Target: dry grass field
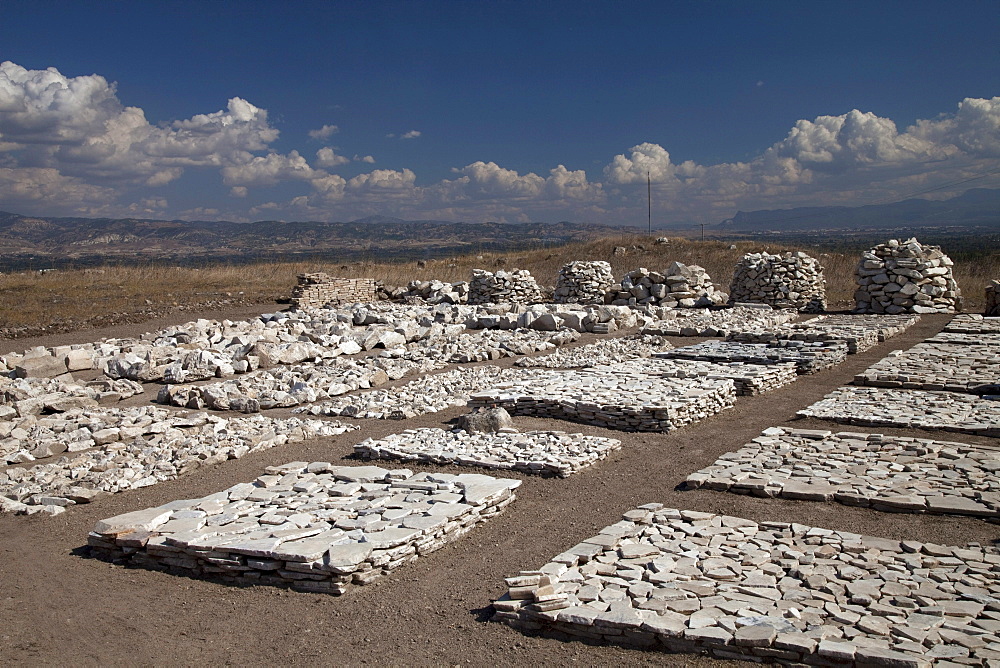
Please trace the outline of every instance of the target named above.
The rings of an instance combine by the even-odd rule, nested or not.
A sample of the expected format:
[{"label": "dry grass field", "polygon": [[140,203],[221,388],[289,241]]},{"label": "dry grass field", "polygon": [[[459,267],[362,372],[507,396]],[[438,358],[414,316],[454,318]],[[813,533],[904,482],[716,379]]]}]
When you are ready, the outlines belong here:
[{"label": "dry grass field", "polygon": [[[542,286],[554,286],[560,266],[574,260],[609,260],[616,277],[638,267],[661,269],[673,261],[704,266],[720,288],[727,291],[736,262],[745,252],[801,250],[819,258],[824,268],[830,309],[849,309],[853,304],[853,271],[860,253],[832,253],[801,246],[792,247],[776,243],[701,241],[672,238],[669,244],[656,244],[654,238],[643,236],[618,236],[590,242],[513,253],[470,255],[429,260],[421,267],[412,261],[395,263],[356,262],[346,265],[320,262],[266,263],[247,265],[219,265],[194,268],[148,265],[0,274],[0,337],[10,338],[52,331],[70,331],[139,320],[179,310],[205,310],[230,305],[275,303],[288,296],[299,272],[322,271],[341,277],[372,277],[388,285],[404,285],[411,280],[467,281],[475,267],[491,270],[520,268],[529,270]],[[982,310],[984,287],[990,279],[1000,276],[1000,254],[987,252],[978,260],[957,261],[954,272],[966,300],[966,311]],[[626,247],[626,254],[614,255],[615,246]]]}]

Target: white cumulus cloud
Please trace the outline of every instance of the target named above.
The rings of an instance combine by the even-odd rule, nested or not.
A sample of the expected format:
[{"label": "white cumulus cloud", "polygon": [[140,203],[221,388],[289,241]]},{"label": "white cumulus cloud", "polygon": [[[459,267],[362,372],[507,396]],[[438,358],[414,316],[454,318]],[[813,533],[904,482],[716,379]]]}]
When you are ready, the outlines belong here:
[{"label": "white cumulus cloud", "polygon": [[340,131],[337,125],[323,125],[321,128],[309,131],[308,136],[313,139],[318,140],[325,140]]},{"label": "white cumulus cloud", "polygon": [[318,150],[316,154],[317,158],[317,165],[321,167],[331,168],[346,164],[350,162],[349,158],[336,154],[333,148],[325,147]]}]

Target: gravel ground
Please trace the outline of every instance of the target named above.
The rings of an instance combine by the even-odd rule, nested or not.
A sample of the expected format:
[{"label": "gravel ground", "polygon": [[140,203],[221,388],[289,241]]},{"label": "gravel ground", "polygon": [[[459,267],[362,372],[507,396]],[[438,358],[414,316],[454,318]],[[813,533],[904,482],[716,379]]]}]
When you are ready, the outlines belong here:
[{"label": "gravel ground", "polygon": [[[621,513],[650,502],[759,520],[789,521],[885,537],[959,545],[996,542],[1000,527],[974,518],[890,514],[838,504],[755,498],[720,492],[677,490],[687,475],[713,463],[720,455],[737,449],[768,426],[783,425],[840,430],[863,430],[795,416],[795,411],[815,402],[894,349],[907,348],[938,332],[951,316],[925,316],[910,330],[830,370],[803,377],[780,390],[753,397],[740,397],[735,408],[671,434],[626,433],[553,420],[514,418],[517,428],[574,431],[621,439],[624,448],[569,479],[543,478],[510,472],[492,474],[523,479],[515,501],[504,513],[452,544],[366,587],[355,587],[342,597],[294,592],[268,587],[238,587],[113,565],[87,557],[86,535],[97,520],[179,499],[206,495],[260,475],[265,467],[295,460],[353,463],[352,446],[367,437],[380,437],[409,427],[445,427],[465,411],[458,408],[401,422],[359,421],[363,429],[330,439],[278,447],[190,474],[181,479],[107,497],[55,517],[0,515],[0,655],[8,665],[262,664],[281,665],[350,664],[549,665],[586,664],[715,666],[733,663],[685,655],[667,655],[527,636],[490,620],[490,602],[506,591],[502,578],[542,566],[555,555],[620,519]],[[170,323],[159,321],[113,329],[0,342],[3,351],[140,333]],[[879,432],[976,443],[997,443],[992,438],[884,428]],[[172,320],[249,317],[252,308],[229,312],[190,314]],[[677,346],[698,340],[670,339]]]}]

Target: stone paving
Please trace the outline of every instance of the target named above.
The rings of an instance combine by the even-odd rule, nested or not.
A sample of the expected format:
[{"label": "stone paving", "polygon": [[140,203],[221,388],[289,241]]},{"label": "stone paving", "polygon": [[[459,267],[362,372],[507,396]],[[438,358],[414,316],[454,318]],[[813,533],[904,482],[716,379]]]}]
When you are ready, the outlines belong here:
[{"label": "stone paving", "polygon": [[737,517],[666,508],[654,502],[625,513],[622,520],[560,554],[536,571],[527,571],[507,579],[508,593],[494,603],[494,619],[525,631],[578,640],[676,652],[710,654],[716,658],[835,665],[927,666],[937,662],[983,665],[1000,659],[1000,583],[997,578],[1000,554],[995,548],[973,545],[963,548],[908,541],[902,542],[792,523],[751,521]]},{"label": "stone paving", "polygon": [[956,315],[945,327],[943,331],[970,334],[1000,334],[1000,317],[985,317],[980,314],[972,314],[964,313]]},{"label": "stone paving", "polygon": [[615,364],[590,367],[588,371],[594,373],[622,374],[639,377],[650,376],[664,378],[704,378],[710,380],[733,380],[738,396],[751,396],[774,390],[793,382],[799,377],[794,363],[784,363],[764,365],[735,362],[708,362],[680,359],[651,358],[626,360]]},{"label": "stone paving", "polygon": [[665,338],[658,336],[640,334],[604,340],[570,349],[558,349],[550,354],[523,358],[516,361],[515,365],[521,367],[538,367],[564,369],[582,368],[599,365],[616,364],[637,358],[649,358],[653,353],[667,350],[673,347]]},{"label": "stone paving", "polygon": [[997,519],[1000,515],[1000,450],[950,442],[908,437],[893,437],[877,434],[774,427],[769,429],[737,451],[725,454],[712,465],[688,476],[686,484],[689,489],[705,488],[759,496],[821,501],[834,501],[853,506],[864,506],[891,512],[922,512],[970,515]]},{"label": "stone paving", "polygon": [[895,351],[855,377],[854,384],[881,387],[897,387],[911,389],[941,390],[979,394],[989,394],[1000,393],[1000,345],[989,345],[930,343],[920,343],[905,351]]},{"label": "stone paving", "polygon": [[728,379],[718,380],[696,377],[680,379],[659,377],[647,374],[637,375],[582,371],[550,371],[551,377],[504,382],[473,394],[468,404],[470,408],[498,406],[512,414],[563,419],[628,431],[653,431],[668,432],[708,417],[734,405],[736,393],[733,381]]},{"label": "stone paving", "polygon": [[0,511],[28,514],[39,512],[57,514],[70,505],[88,502],[98,496],[144,487],[176,478],[202,466],[208,466],[282,444],[344,433],[359,427],[339,422],[293,418],[280,420],[260,416],[225,418],[204,413],[179,413],[151,406],[126,409],[100,409],[80,410],[43,420],[15,436],[25,451],[34,451],[43,446],[53,454],[71,453],[56,460],[26,468],[13,467],[0,471]]},{"label": "stone paving", "polygon": [[925,343],[932,344],[965,345],[972,345],[989,346],[995,350],[1000,350],[1000,332],[990,332],[986,333],[978,332],[959,332],[943,331],[925,340]]},{"label": "stone paving", "polygon": [[743,362],[757,364],[795,363],[799,374],[813,374],[833,367],[843,362],[848,355],[848,348],[846,343],[835,341],[822,341],[816,342],[788,340],[780,340],[767,344],[753,344],[725,341],[708,341],[693,345],[676,348],[654,356],[672,359],[686,359],[713,362]]},{"label": "stone paving", "polygon": [[295,462],[272,468],[252,483],[242,483],[203,498],[179,501],[98,521],[87,539],[93,553],[106,559],[198,577],[208,577],[233,583],[286,586],[305,591],[343,594],[351,584],[364,585],[447,544],[503,510],[512,500],[520,481],[475,474],[420,473],[369,466],[350,467],[321,462]]},{"label": "stone paving", "polygon": [[844,386],[829,394],[823,399],[796,413],[800,416],[819,418],[847,424],[903,428],[914,428],[960,432],[996,437],[1000,437],[1000,399],[953,392],[866,387]]},{"label": "stone paving", "polygon": [[595,463],[621,447],[621,442],[615,439],[554,431],[532,431],[521,433],[471,433],[425,428],[408,430],[378,440],[368,439],[354,447],[354,453],[366,459],[395,459],[437,464],[452,464],[509,470],[517,470],[527,473],[567,477]]},{"label": "stone paving", "polygon": [[728,308],[713,310],[682,310],[654,309],[652,313],[656,321],[642,328],[642,334],[669,336],[689,336],[722,337],[733,331],[756,329],[769,329],[794,319],[798,315],[792,309],[774,310],[766,305],[747,306],[738,304]]},{"label": "stone paving", "polygon": [[727,340],[748,343],[769,343],[783,339],[809,341],[844,341],[848,346],[848,354],[855,354],[866,351],[907,329],[918,320],[920,316],[907,314],[902,315],[821,315],[803,322],[787,323],[768,328],[734,332],[728,335]]}]

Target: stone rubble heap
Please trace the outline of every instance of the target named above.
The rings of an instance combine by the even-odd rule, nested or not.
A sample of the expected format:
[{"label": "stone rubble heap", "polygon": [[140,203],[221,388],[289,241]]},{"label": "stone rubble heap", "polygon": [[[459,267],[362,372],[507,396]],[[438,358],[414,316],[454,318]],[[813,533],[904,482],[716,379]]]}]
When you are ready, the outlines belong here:
[{"label": "stone rubble heap", "polygon": [[858,289],[855,294],[855,313],[952,313],[956,311],[960,297],[960,290],[952,275],[952,260],[942,252],[940,246],[922,245],[914,237],[903,242],[893,239],[864,252],[855,272]]},{"label": "stone rubble heap", "polygon": [[203,498],[179,501],[98,521],[87,540],[93,554],[104,559],[196,577],[211,577],[235,584],[284,586],[304,591],[343,594],[351,584],[364,585],[451,542],[502,511],[515,497],[513,492],[522,482],[476,474],[420,473],[369,466],[336,466],[323,462],[295,462],[272,468],[252,483],[242,483]]},{"label": "stone rubble heap", "polygon": [[80,385],[47,378],[32,378],[10,379],[0,376],[0,421],[16,415],[22,418],[41,413],[63,412],[74,408],[91,407],[116,403],[122,400],[143,393],[143,388],[139,383],[128,380],[99,379]]},{"label": "stone rubble heap", "polygon": [[821,400],[797,412],[799,416],[820,418],[846,424],[882,427],[913,428],[961,432],[987,436],[1000,437],[1000,401],[970,394],[940,391],[844,386],[827,395]]},{"label": "stone rubble heap", "polygon": [[747,343],[769,343],[780,340],[823,341],[842,341],[847,344],[849,355],[864,352],[905,330],[917,321],[920,316],[910,315],[821,315],[803,322],[787,323],[771,328],[758,328],[730,333],[726,340]]},{"label": "stone rubble heap", "polygon": [[296,408],[294,412],[328,416],[339,416],[364,419],[407,419],[420,415],[438,412],[456,406],[466,406],[471,394],[484,387],[514,379],[526,377],[526,370],[505,369],[490,365],[469,368],[458,368],[439,374],[428,375],[395,388],[373,390]]},{"label": "stone rubble heap", "polygon": [[631,271],[622,279],[621,283],[607,294],[606,301],[614,305],[624,305],[637,306],[648,305],[675,308],[700,308],[726,304],[727,295],[717,290],[713,284],[711,278],[703,267],[696,265],[685,265],[679,262],[674,262],[661,273],[642,268]]},{"label": "stone rubble heap", "polygon": [[531,304],[542,302],[541,292],[536,281],[527,270],[514,269],[510,271],[499,270],[495,273],[480,269],[474,269],[469,286],[468,304],[504,303]]},{"label": "stone rubble heap", "polygon": [[559,303],[605,304],[605,295],[613,288],[615,283],[610,264],[605,261],[574,261],[564,265],[560,270],[554,293],[554,302]]},{"label": "stone rubble heap", "polygon": [[688,488],[720,490],[756,496],[821,501],[835,501],[847,505],[868,507],[891,512],[931,512],[1000,518],[1000,483],[996,475],[1000,468],[1000,452],[960,443],[862,433],[786,428],[769,428],[738,451],[725,454],[711,466],[690,475],[686,482]]},{"label": "stone rubble heap", "polygon": [[997,575],[1000,553],[993,547],[957,547],[887,539],[785,522],[755,522],[738,517],[672,509],[653,502],[623,514],[623,520],[563,552],[541,568],[507,579],[508,592],[494,604],[494,619],[527,632],[564,639],[674,652],[709,654],[716,658],[819,665],[928,666],[939,660],[981,665],[1000,659],[1000,638],[994,611],[1000,591]]},{"label": "stone rubble heap", "polygon": [[323,307],[329,304],[337,305],[346,303],[371,302],[377,300],[378,283],[374,279],[362,278],[340,278],[332,277],[323,272],[298,274],[298,284],[292,289],[291,302],[294,309]]},{"label": "stone rubble heap", "polygon": [[795,363],[799,374],[813,374],[833,367],[843,362],[847,356],[847,344],[839,341],[817,342],[790,340],[779,340],[768,344],[751,344],[734,342],[708,341],[655,354],[655,356],[673,359],[688,359],[713,362],[743,362],[755,364]]},{"label": "stone rubble heap", "polygon": [[464,304],[468,302],[469,288],[469,283],[464,281],[460,282],[448,283],[437,280],[425,281],[415,281],[410,282],[402,296],[404,299],[417,298],[428,304]]},{"label": "stone rubble heap", "polygon": [[580,370],[576,371],[548,371],[550,375],[504,382],[473,394],[468,404],[470,408],[497,406],[506,409],[510,414],[562,419],[627,431],[650,431],[669,432],[715,414],[734,405],[736,393],[733,380],[711,380],[700,377],[679,379]]},{"label": "stone rubble heap", "polygon": [[470,316],[465,324],[471,329],[504,329],[527,328],[543,331],[556,331],[560,329],[569,329],[582,333],[610,334],[620,329],[636,327],[644,316],[625,306],[561,304],[536,304],[528,306],[500,304],[495,306],[485,306]]},{"label": "stone rubble heap", "polygon": [[702,378],[710,380],[733,380],[737,396],[752,396],[777,389],[795,381],[799,377],[794,363],[770,364],[766,365],[735,362],[711,362],[675,359],[654,358],[652,359],[633,359],[605,366],[594,366],[587,370],[591,372],[665,378]]},{"label": "stone rubble heap", "polygon": [[985,316],[1000,316],[1000,280],[993,279],[985,288]]},{"label": "stone rubble heap", "polygon": [[943,331],[948,332],[970,334],[1000,334],[1000,317],[984,317],[979,314],[970,314],[965,313],[956,315],[945,327]]},{"label": "stone rubble heap", "polygon": [[655,352],[660,352],[673,348],[663,337],[639,334],[605,340],[569,349],[561,348],[550,354],[523,358],[516,361],[515,365],[521,367],[538,367],[562,369],[584,368],[599,365],[615,364],[636,358],[648,358]]},{"label": "stone rubble heap", "polygon": [[613,451],[621,448],[621,442],[615,439],[554,431],[533,431],[522,433],[469,433],[426,428],[409,430],[378,440],[368,439],[354,447],[355,454],[367,459],[396,459],[427,464],[475,466],[493,469],[516,470],[527,473],[565,477],[578,472],[604,458]]},{"label": "stone rubble heap", "polygon": [[229,419],[203,413],[179,413],[151,406],[129,409],[94,409],[63,414],[56,420],[37,424],[18,438],[26,450],[45,445],[57,453],[62,443],[71,455],[27,468],[12,467],[0,472],[0,510],[24,514],[39,512],[57,514],[70,505],[88,502],[97,496],[135,489],[174,479],[200,467],[212,465],[279,445],[341,434],[359,427],[339,422],[293,418],[280,420],[255,416]]},{"label": "stone rubble heap", "polygon": [[667,336],[723,337],[731,332],[749,329],[769,330],[796,317],[796,312],[788,309],[774,310],[766,305],[737,305],[732,307],[716,310],[685,311],[681,310],[658,313],[655,321],[642,329],[642,333]]},{"label": "stone rubble heap", "polygon": [[941,390],[979,394],[1000,394],[1000,346],[992,345],[929,343],[920,343],[905,351],[897,350],[854,377],[854,384],[878,387],[897,387],[909,389]]},{"label": "stone rubble heap", "polygon": [[736,266],[730,289],[729,304],[745,302],[767,304],[775,308],[789,308],[811,313],[826,311],[826,296],[823,269],[818,260],[802,252],[787,252],[782,255],[775,255],[764,252],[745,254]]},{"label": "stone rubble heap", "polygon": [[438,359],[439,355],[449,363],[464,363],[477,362],[531,354],[537,352],[550,351],[579,339],[579,333],[567,329],[552,333],[523,329],[508,331],[485,331],[479,334],[460,335],[453,343],[437,346],[435,351],[428,351],[427,356],[431,359]]}]

